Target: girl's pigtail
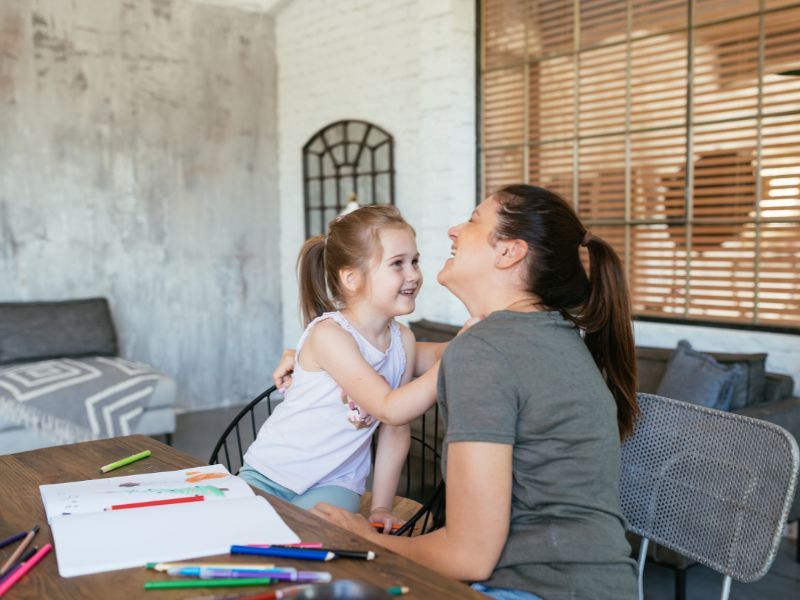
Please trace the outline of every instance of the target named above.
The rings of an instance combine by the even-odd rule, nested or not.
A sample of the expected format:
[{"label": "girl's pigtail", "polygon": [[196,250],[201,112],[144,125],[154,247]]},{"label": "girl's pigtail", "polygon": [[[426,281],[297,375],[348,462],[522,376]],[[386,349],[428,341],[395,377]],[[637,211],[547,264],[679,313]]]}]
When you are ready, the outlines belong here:
[{"label": "girl's pigtail", "polygon": [[589,254],[589,296],[576,320],[585,331],[584,340],[616,401],[619,430],[623,438],[631,433],[639,411],[636,396],[636,384],[637,380],[635,351],[631,317],[631,308],[625,275],[619,257],[607,242],[588,233],[585,239],[585,245]]},{"label": "girl's pigtail", "polygon": [[326,236],[320,235],[308,239],[304,244],[300,252],[297,264],[300,294],[300,306],[305,326],[321,314],[335,310],[335,306],[328,293],[325,271],[325,256]]}]

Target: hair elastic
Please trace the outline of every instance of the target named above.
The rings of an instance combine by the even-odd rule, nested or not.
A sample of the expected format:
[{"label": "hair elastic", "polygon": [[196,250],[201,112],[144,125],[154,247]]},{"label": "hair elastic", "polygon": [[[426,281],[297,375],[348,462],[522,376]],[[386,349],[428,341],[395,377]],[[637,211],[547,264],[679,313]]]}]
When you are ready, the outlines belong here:
[{"label": "hair elastic", "polygon": [[581,246],[586,247],[591,239],[592,237],[592,231],[587,229],[580,243]]}]

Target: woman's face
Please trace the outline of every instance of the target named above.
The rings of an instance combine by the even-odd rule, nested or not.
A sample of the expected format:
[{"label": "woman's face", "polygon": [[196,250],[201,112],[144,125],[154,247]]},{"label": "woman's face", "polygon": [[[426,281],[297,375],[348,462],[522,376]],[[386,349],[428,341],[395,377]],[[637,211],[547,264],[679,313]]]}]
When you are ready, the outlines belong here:
[{"label": "woman's face", "polygon": [[498,253],[492,240],[494,231],[498,221],[497,213],[498,205],[494,197],[490,196],[473,211],[468,221],[449,228],[448,235],[451,241],[451,258],[447,260],[437,277],[438,281],[464,300],[462,293],[486,282],[486,275],[494,269]]}]

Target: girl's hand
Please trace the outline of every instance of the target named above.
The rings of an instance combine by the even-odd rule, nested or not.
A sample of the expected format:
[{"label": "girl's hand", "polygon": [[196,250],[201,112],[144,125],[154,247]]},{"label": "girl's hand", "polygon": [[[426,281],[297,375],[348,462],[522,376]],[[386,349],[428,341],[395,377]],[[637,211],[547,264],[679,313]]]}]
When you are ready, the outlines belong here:
[{"label": "girl's hand", "polygon": [[354,514],[341,508],[323,502],[319,502],[309,511],[314,514],[330,522],[351,532],[373,541],[380,540],[381,537],[363,516],[359,514]]},{"label": "girl's hand", "polygon": [[278,390],[282,393],[292,384],[292,375],[295,365],[296,351],[293,349],[286,349],[282,354],[278,364],[272,375],[273,380]]},{"label": "girl's hand", "polygon": [[404,521],[395,517],[390,510],[384,507],[377,507],[372,510],[368,520],[370,524],[375,523],[383,523],[383,534],[389,534],[393,531],[392,526],[395,524],[402,524]]}]

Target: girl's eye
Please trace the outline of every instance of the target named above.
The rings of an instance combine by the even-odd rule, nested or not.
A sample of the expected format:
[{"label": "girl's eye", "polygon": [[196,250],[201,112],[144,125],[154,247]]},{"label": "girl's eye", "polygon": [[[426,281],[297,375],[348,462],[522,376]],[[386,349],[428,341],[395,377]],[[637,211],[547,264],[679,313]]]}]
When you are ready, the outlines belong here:
[{"label": "girl's eye", "polygon": [[412,261],[412,265],[415,266],[417,266],[419,263],[419,259],[413,259]]},{"label": "girl's eye", "polygon": [[402,266],[402,261],[398,260],[399,261],[395,261],[390,265],[394,267],[398,267]]}]

